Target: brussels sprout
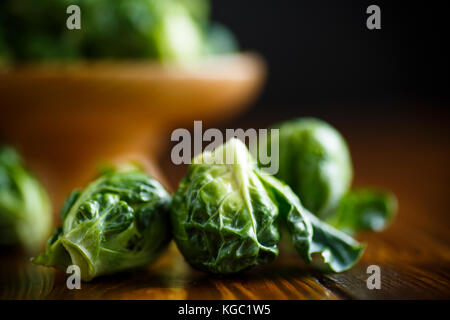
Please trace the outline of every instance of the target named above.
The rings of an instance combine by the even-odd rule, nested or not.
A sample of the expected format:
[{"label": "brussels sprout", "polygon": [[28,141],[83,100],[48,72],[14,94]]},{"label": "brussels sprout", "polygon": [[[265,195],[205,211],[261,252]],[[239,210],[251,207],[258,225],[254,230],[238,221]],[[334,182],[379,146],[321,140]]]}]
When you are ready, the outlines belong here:
[{"label": "brussels sprout", "polygon": [[352,178],[352,165],[349,151],[343,138],[333,127],[322,121],[311,117],[289,121],[279,125],[279,170],[277,177],[289,184],[300,198],[305,207],[318,216],[326,219],[327,223],[349,234],[353,234],[360,231],[379,231],[387,227],[395,215],[396,211],[396,199],[392,193],[380,190],[363,189],[354,191],[349,191]]},{"label": "brussels sprout", "polygon": [[307,262],[311,262],[313,253],[319,253],[330,270],[338,272],[348,269],[356,262],[362,253],[363,247],[350,237],[321,222],[301,206],[300,201],[289,187],[260,170],[243,143],[236,139],[232,139],[227,143],[212,151],[204,153],[193,159],[187,176],[183,178],[177,191],[172,199],[171,214],[174,237],[179,249],[189,263],[195,268],[217,274],[229,274],[248,269],[254,266],[272,262],[278,255],[278,245],[280,238],[280,223],[285,224],[291,235],[292,240],[299,254]]},{"label": "brussels sprout", "polygon": [[[234,139],[212,152],[206,152],[193,159],[188,175],[181,181],[179,188],[173,197],[171,214],[174,236],[179,249],[192,266],[201,270],[222,274],[234,273],[261,264],[272,262],[278,255],[277,245],[280,238],[278,212],[278,207],[270,192],[264,186],[257,175],[255,163],[250,158],[245,146]],[[224,154],[232,158],[233,164],[225,165],[212,163]]]},{"label": "brussels sprout", "polygon": [[312,118],[304,118],[286,122],[278,126],[279,130],[279,171],[277,177],[288,184],[299,197],[306,208],[320,217],[325,217],[335,210],[344,194],[348,191],[352,180],[352,165],[349,151],[345,141],[338,131],[323,121]]},{"label": "brussels sprout", "polygon": [[341,230],[350,234],[356,233],[360,231],[380,231],[386,228],[395,216],[397,209],[397,201],[395,196],[391,193],[383,190],[360,189],[358,190],[353,190],[344,196],[340,204],[336,213],[327,220],[328,223]]},{"label": "brussels sprout", "polygon": [[62,227],[57,228],[52,237],[47,241],[46,252],[33,259],[34,263],[64,270],[70,265],[76,265],[80,267],[82,280],[88,281],[98,276],[147,265],[155,260],[165,249],[171,238],[168,213],[170,202],[170,195],[159,182],[135,168],[124,170],[114,170],[105,173],[83,190],[75,190],[67,199],[61,210]]},{"label": "brussels sprout", "polygon": [[44,188],[32,174],[26,169],[20,157],[12,148],[5,146],[0,146],[0,245],[7,245],[20,244],[27,252],[33,252],[39,249],[44,243],[50,232],[52,222],[51,219],[51,208],[48,196]]},{"label": "brussels sprout", "polygon": [[[181,62],[190,61],[209,53],[208,33],[210,28],[209,21],[209,0],[203,0],[53,0],[41,0],[38,7],[33,0],[1,0],[0,5],[0,30],[4,30],[4,41],[10,52],[10,58],[20,61],[49,60],[97,59],[110,58],[116,59],[127,58],[151,58],[156,60]],[[81,30],[67,30],[66,23],[68,16],[66,10],[69,5],[79,5],[81,12]]]}]

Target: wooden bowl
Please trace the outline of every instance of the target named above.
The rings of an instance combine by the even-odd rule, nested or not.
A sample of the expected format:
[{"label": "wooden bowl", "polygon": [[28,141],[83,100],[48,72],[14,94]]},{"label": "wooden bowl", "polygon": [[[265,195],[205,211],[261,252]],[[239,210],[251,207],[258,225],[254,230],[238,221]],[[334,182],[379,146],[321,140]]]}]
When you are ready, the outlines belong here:
[{"label": "wooden bowl", "polygon": [[210,58],[188,66],[143,62],[115,62],[33,65],[0,70],[0,140],[13,145],[21,151],[30,165],[50,189],[55,207],[59,209],[64,199],[73,188],[82,186],[93,177],[101,162],[126,158],[137,159],[146,164],[151,174],[164,181],[164,176],[156,169],[153,160],[170,139],[171,129],[184,126],[192,127],[192,120],[202,120],[209,124],[231,117],[250,104],[260,90],[265,78],[265,64],[259,56],[250,53]]}]

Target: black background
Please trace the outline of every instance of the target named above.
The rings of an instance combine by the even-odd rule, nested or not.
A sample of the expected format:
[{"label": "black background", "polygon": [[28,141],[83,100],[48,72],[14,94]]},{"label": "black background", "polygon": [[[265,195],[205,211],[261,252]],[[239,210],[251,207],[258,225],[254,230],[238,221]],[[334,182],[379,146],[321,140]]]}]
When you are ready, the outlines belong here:
[{"label": "black background", "polygon": [[[386,115],[411,112],[416,109],[448,115],[449,95],[449,51],[446,45],[450,39],[448,30],[449,14],[444,1],[402,1],[308,0],[212,0],[212,19],[228,26],[237,36],[241,49],[256,51],[266,59],[269,67],[269,77],[263,93],[250,111],[250,114],[273,115],[275,110],[284,117],[291,115],[313,114],[317,116],[331,116],[339,114]],[[371,3],[381,7],[381,30],[370,30],[366,28],[367,8]]]}]

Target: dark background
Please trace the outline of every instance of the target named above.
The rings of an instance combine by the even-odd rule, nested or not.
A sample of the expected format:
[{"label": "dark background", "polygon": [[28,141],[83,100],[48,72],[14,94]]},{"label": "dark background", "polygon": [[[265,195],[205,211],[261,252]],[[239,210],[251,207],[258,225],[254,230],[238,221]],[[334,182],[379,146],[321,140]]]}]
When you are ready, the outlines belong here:
[{"label": "dark background", "polygon": [[[444,1],[431,1],[416,3],[412,1],[292,0],[213,0],[213,20],[223,23],[235,33],[242,49],[255,51],[263,55],[269,65],[269,78],[263,93],[247,115],[254,116],[274,115],[274,109],[280,119],[296,115],[311,115],[328,118],[341,115],[372,116],[385,116],[421,112],[448,120],[449,90],[449,51],[446,45],[449,41],[448,14]],[[366,28],[366,9],[371,3],[381,7],[381,30],[370,30]]]}]

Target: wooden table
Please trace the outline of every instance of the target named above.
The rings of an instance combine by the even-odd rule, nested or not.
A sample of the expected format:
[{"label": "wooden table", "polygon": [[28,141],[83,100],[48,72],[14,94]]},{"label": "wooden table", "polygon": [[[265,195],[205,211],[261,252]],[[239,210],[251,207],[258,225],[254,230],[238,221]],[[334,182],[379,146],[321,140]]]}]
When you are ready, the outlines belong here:
[{"label": "wooden table", "polygon": [[[0,298],[79,299],[409,299],[450,298],[450,215],[448,207],[450,172],[449,131],[446,119],[435,118],[415,120],[413,115],[408,119],[369,119],[365,121],[351,122],[337,119],[335,124],[347,138],[352,151],[356,175],[354,185],[359,186],[363,185],[384,187],[393,190],[399,201],[399,213],[391,228],[381,233],[365,234],[358,237],[369,245],[360,261],[352,270],[339,274],[323,275],[305,267],[298,256],[289,249],[288,244],[283,244],[279,258],[275,263],[231,277],[218,278],[192,270],[185,262],[173,244],[157,264],[145,270],[96,279],[89,283],[82,283],[82,290],[68,290],[65,284],[66,275],[53,270],[35,266],[14,252],[5,253],[0,261]],[[368,265],[378,265],[381,269],[381,289],[368,290],[366,283]],[[162,158],[164,172],[170,172],[169,180],[175,185],[186,168],[174,168]]]}]

